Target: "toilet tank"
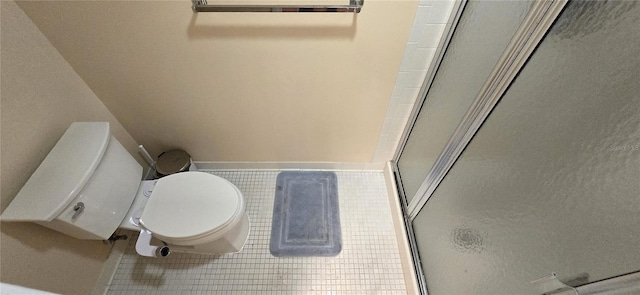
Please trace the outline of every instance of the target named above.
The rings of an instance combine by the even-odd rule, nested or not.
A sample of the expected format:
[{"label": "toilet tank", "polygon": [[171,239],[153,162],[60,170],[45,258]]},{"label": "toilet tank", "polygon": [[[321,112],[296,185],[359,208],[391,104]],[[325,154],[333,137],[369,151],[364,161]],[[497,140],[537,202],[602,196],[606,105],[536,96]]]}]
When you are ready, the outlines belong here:
[{"label": "toilet tank", "polygon": [[70,126],[5,210],[0,217],[3,222],[34,222],[80,239],[106,240],[116,230],[128,211],[135,197],[142,176],[143,168],[110,133],[109,122],[75,122]]}]

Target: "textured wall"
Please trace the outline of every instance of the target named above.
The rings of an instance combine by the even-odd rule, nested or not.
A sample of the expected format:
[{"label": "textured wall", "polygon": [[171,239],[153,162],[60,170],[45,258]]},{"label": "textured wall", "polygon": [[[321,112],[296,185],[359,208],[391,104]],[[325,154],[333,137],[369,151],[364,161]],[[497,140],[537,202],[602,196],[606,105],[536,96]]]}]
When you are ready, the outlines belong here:
[{"label": "textured wall", "polygon": [[192,13],[189,1],[153,1],[19,2],[21,7],[138,142],[142,143],[154,154],[171,147],[185,148],[197,161],[287,161],[370,162],[373,156],[402,56],[417,7],[417,1],[372,1],[367,1],[361,14],[248,14]]},{"label": "textured wall", "polygon": [[[133,155],[137,155],[137,144],[71,67],[13,1],[1,1],[1,123],[0,127],[1,167],[1,208],[4,210],[70,124],[74,121],[109,121],[115,136]],[[88,294],[92,291],[110,249],[99,241],[80,241],[35,224],[21,223],[2,223],[0,243],[0,279],[4,282],[65,294]]]}]

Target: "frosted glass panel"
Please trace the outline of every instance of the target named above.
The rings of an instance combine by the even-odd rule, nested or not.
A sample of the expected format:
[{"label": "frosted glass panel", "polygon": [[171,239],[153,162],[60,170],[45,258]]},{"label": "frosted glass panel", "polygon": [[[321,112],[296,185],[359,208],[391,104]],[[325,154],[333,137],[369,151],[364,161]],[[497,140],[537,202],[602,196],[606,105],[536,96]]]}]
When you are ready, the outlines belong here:
[{"label": "frosted glass panel", "polygon": [[582,1],[570,2],[520,74],[446,177],[413,222],[418,248],[430,294],[541,294],[529,282],[552,272],[558,273],[560,279],[573,284],[585,283],[578,278],[588,275],[588,282],[640,270],[640,95],[640,1]]},{"label": "frosted glass panel", "polygon": [[526,1],[470,1],[466,6],[439,70],[398,163],[399,170],[405,194],[410,202],[446,144],[463,116],[485,82],[489,74],[530,8],[531,3]]}]

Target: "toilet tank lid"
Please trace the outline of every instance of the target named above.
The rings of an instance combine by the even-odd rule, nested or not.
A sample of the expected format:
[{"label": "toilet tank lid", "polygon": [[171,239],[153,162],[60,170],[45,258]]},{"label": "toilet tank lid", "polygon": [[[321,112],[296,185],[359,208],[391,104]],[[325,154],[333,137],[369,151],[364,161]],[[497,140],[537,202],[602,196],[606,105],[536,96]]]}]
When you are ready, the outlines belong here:
[{"label": "toilet tank lid", "polygon": [[107,147],[110,136],[109,122],[74,122],[66,131],[2,214],[0,218],[3,221],[50,221],[57,217],[75,198],[90,178],[98,165]]}]

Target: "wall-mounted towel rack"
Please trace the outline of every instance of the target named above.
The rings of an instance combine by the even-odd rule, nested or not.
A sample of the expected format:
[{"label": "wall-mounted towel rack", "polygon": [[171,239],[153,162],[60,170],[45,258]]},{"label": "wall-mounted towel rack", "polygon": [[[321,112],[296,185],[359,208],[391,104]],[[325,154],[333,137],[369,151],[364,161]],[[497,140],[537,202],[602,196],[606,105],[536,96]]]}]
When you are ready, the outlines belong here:
[{"label": "wall-mounted towel rack", "polygon": [[361,11],[364,1],[365,0],[349,0],[349,4],[341,5],[261,5],[224,5],[208,4],[206,0],[192,0],[193,4],[192,8],[194,12],[321,12],[342,13],[346,12],[357,13]]}]

